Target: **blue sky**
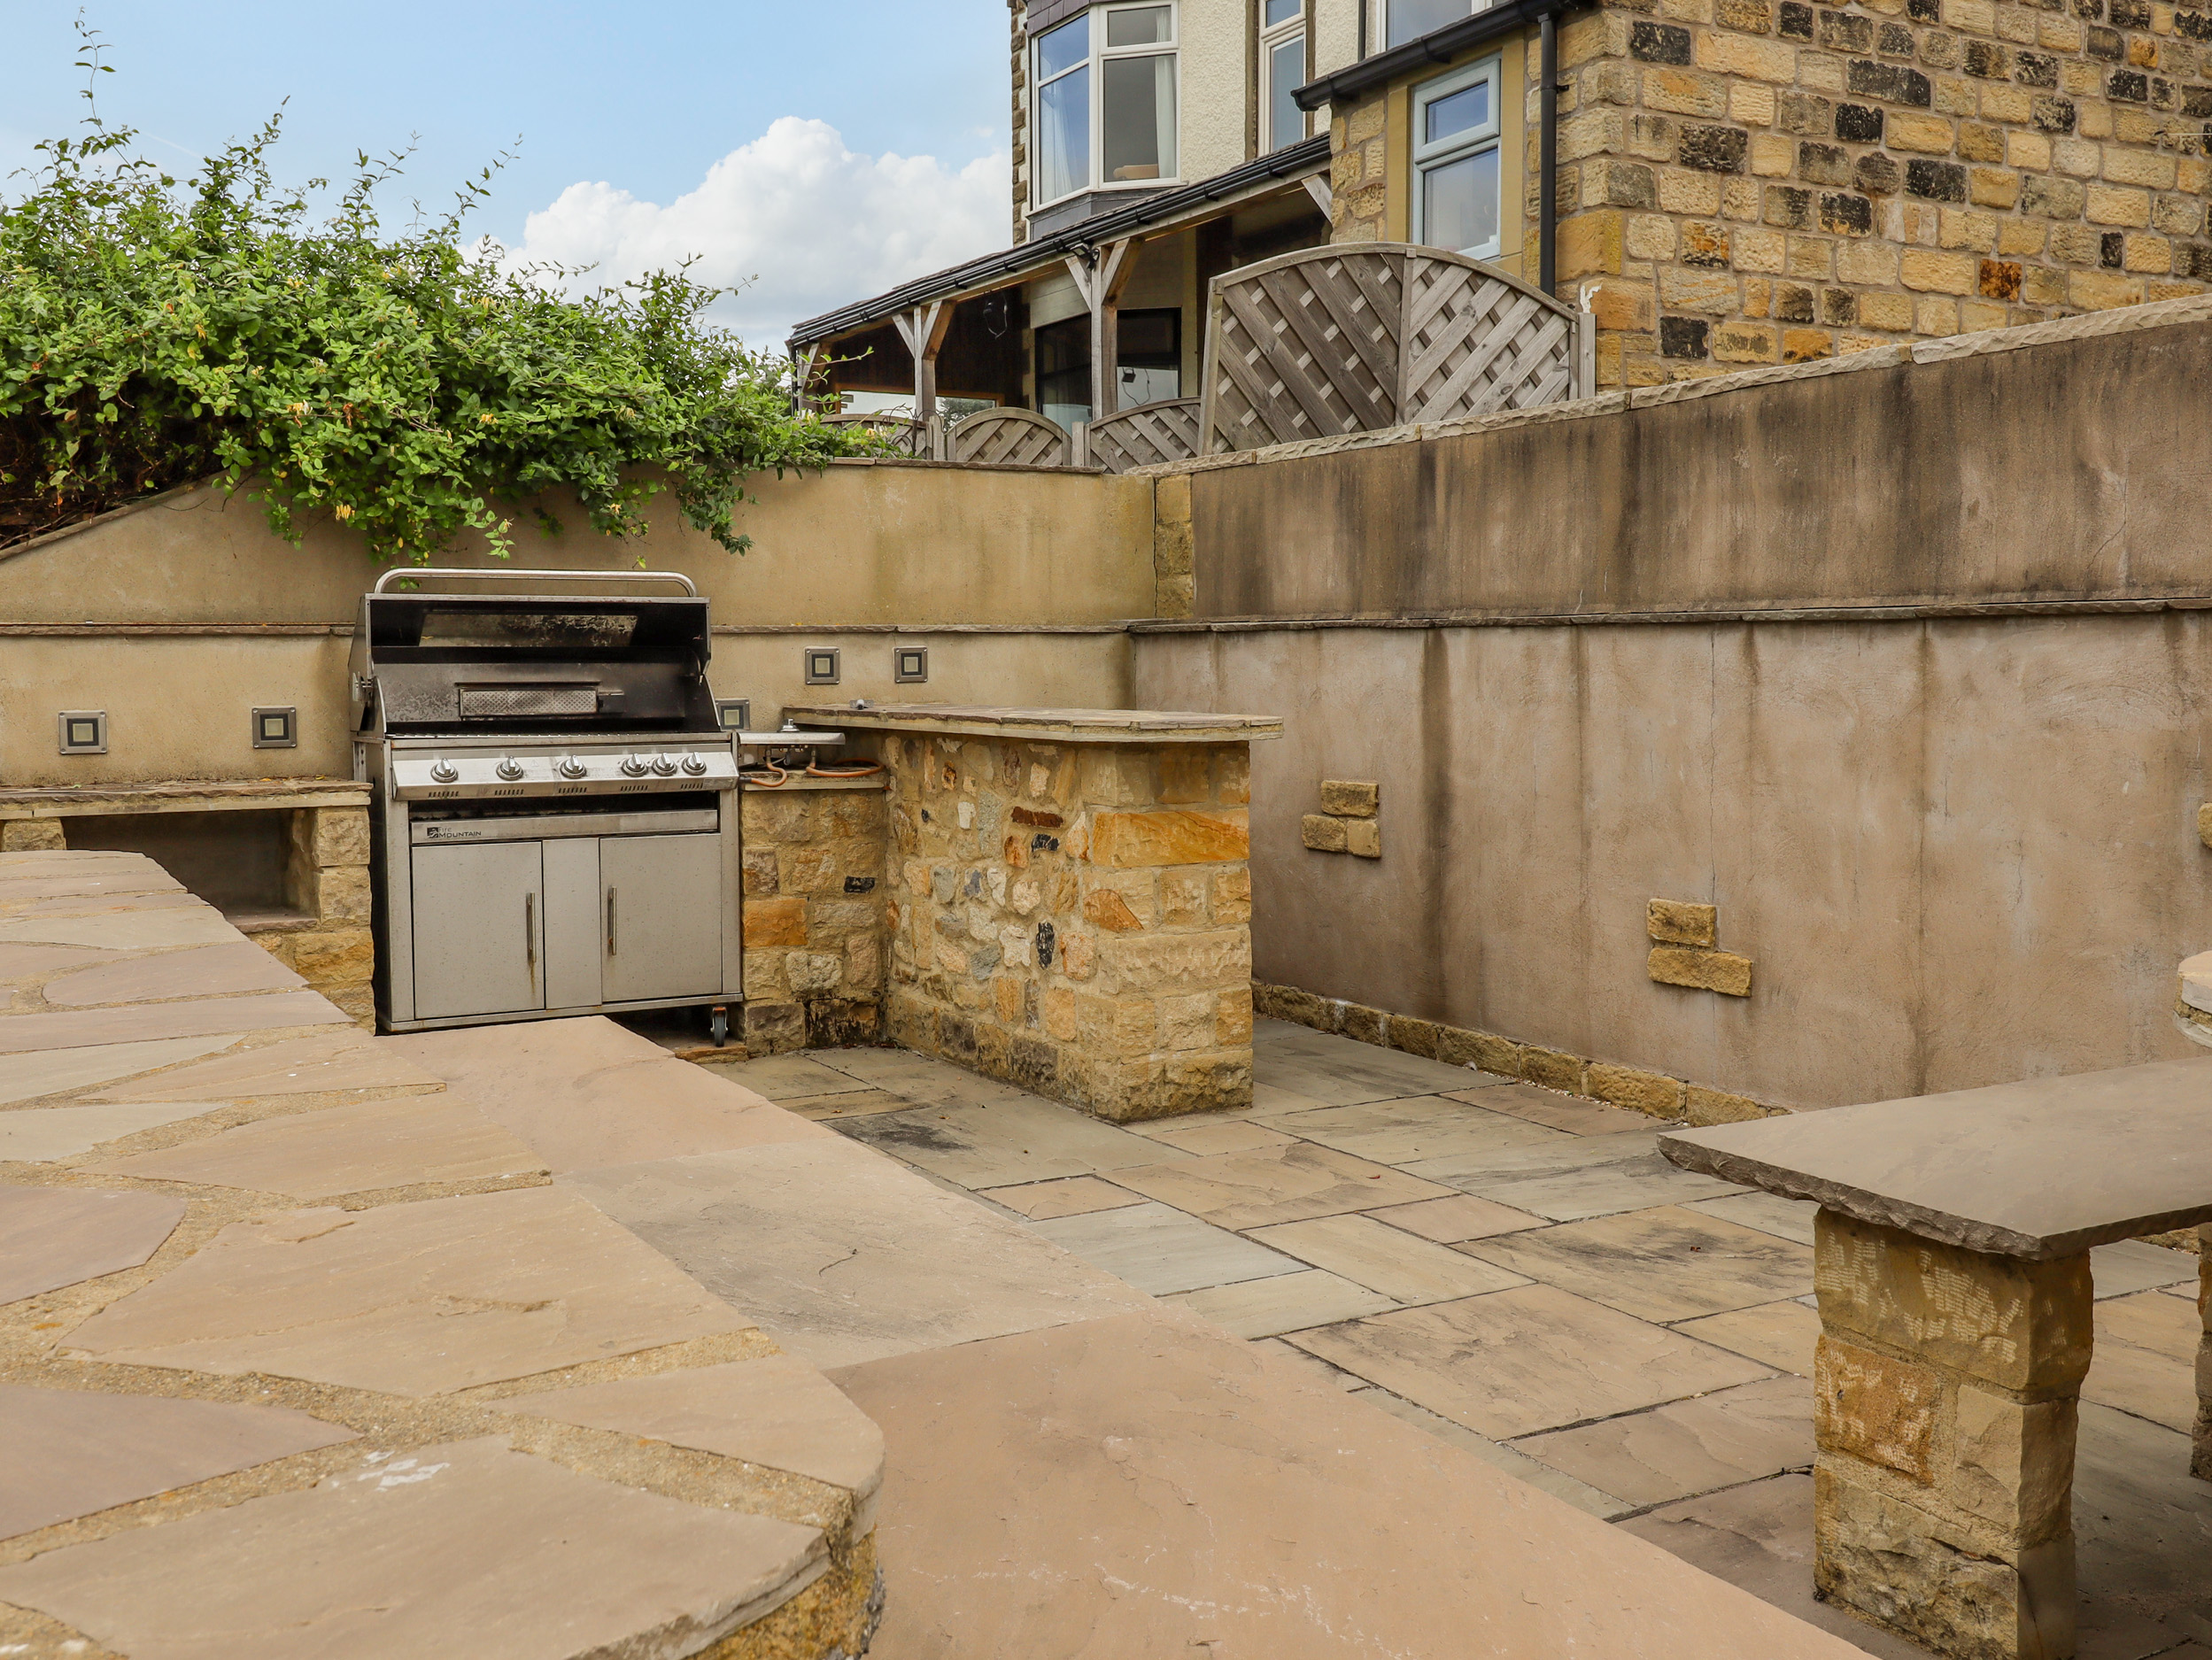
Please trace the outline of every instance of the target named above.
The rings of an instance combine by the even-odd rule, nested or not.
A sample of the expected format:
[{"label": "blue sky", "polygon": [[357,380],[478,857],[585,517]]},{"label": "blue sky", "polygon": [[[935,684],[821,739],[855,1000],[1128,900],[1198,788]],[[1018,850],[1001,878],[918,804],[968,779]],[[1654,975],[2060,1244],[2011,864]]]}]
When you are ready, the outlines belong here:
[{"label": "blue sky", "polygon": [[[388,202],[398,220],[411,197],[443,211],[456,186],[503,149],[520,148],[472,224],[511,248],[625,274],[695,252],[711,281],[758,280],[722,314],[763,346],[797,319],[1007,242],[1007,13],[1003,0],[816,4],[502,4],[476,0],[395,0],[363,6],[91,0],[84,15],[105,37],[115,73],[98,77],[102,114],[141,129],[148,154],[181,166],[253,127],[289,97],[279,168],[288,178],[343,174],[357,150],[419,149]],[[0,109],[0,174],[28,163],[34,142],[73,127],[83,111],[70,5],[0,0],[0,38],[8,41],[9,92]]]}]

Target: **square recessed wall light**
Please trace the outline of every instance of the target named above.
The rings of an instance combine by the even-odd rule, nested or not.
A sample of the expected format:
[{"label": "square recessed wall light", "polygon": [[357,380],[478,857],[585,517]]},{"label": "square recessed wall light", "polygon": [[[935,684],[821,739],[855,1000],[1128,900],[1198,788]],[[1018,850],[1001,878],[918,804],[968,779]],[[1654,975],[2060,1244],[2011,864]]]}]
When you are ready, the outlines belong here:
[{"label": "square recessed wall light", "polygon": [[804,683],[810,685],[827,685],[839,683],[841,678],[841,651],[838,648],[807,648],[804,656]]},{"label": "square recessed wall light", "polygon": [[251,713],[251,746],[258,749],[297,747],[297,707],[255,707]]},{"label": "square recessed wall light", "polygon": [[718,699],[715,703],[718,727],[724,731],[741,731],[751,726],[750,699]]},{"label": "square recessed wall light", "polygon": [[105,754],[108,748],[108,714],[104,711],[61,712],[58,717],[58,748],[61,754]]},{"label": "square recessed wall light", "polygon": [[894,648],[894,683],[922,683],[929,680],[928,648],[922,646],[900,646]]}]

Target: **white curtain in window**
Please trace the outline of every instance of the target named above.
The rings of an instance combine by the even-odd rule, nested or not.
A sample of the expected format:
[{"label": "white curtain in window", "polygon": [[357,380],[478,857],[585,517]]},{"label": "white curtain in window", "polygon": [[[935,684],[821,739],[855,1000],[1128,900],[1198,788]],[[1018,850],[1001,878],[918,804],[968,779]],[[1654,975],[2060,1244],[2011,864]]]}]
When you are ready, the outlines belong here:
[{"label": "white curtain in window", "polygon": [[1040,88],[1038,96],[1036,200],[1048,202],[1082,188],[1088,179],[1088,66],[1067,73]]}]

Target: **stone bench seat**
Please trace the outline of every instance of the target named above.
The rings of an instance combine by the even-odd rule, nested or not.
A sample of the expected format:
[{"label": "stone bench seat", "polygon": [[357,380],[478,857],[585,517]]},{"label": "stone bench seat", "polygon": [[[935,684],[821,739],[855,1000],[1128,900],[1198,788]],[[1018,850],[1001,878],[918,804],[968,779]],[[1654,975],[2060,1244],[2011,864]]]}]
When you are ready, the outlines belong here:
[{"label": "stone bench seat", "polygon": [[[1662,1135],[1659,1150],[1680,1167],[1816,1204],[1815,1276],[1822,1329],[1816,1362],[1815,1579],[1820,1593],[1947,1656],[2061,1660],[2074,1653],[2076,1592],[2071,1498],[2077,1400],[2092,1350],[2092,1247],[2212,1221],[2212,1065],[2196,1060],[2161,1062]],[[2212,1327],[2200,1349],[2193,1471],[2212,1479]],[[2200,1309],[2212,1321],[2212,1273],[2200,1262]]]}]

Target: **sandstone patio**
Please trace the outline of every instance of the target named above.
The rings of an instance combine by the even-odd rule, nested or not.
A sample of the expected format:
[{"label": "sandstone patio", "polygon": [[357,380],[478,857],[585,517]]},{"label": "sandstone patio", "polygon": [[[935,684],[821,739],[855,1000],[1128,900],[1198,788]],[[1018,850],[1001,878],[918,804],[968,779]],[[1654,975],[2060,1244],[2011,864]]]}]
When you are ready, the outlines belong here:
[{"label": "sandstone patio", "polygon": [[[1922,1652],[1812,1597],[1813,1208],[1675,1170],[1656,1155],[1654,1121],[1639,1114],[1265,1020],[1257,1025],[1253,1110],[1117,1127],[941,1062],[893,1050],[828,1049],[717,1069],[798,1113],[896,1157],[1162,1301],[1187,1308],[1335,1387],[1879,1656]],[[2187,1475],[2198,1325],[2195,1257],[2131,1241],[2096,1250],[2096,1355],[2083,1395],[2077,1505],[2083,1660],[2199,1659],[2212,1648],[2212,1490]],[[923,1615],[947,1597],[943,1587],[902,1598],[903,1573],[968,1500],[937,1460],[902,1467],[894,1455],[886,1485],[887,1653],[930,1653]],[[895,1440],[901,1406],[870,1400]]]}]

